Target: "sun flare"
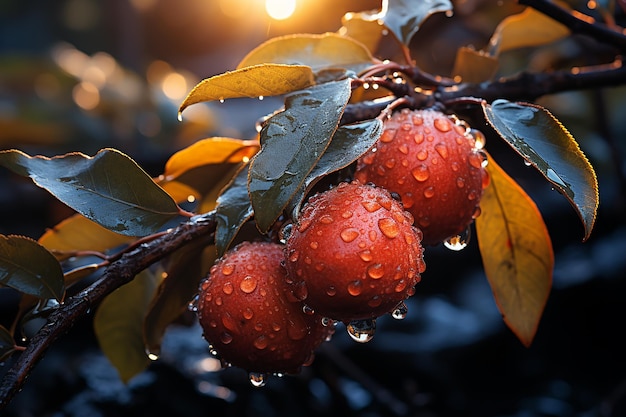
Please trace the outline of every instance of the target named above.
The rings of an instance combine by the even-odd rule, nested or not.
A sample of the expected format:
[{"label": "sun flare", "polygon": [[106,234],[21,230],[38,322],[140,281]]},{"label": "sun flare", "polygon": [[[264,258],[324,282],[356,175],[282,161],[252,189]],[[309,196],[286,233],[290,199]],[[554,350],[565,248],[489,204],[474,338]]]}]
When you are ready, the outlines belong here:
[{"label": "sun flare", "polygon": [[271,18],[277,20],[284,20],[290,17],[294,13],[296,6],[296,0],[266,0],[265,5],[266,11]]}]

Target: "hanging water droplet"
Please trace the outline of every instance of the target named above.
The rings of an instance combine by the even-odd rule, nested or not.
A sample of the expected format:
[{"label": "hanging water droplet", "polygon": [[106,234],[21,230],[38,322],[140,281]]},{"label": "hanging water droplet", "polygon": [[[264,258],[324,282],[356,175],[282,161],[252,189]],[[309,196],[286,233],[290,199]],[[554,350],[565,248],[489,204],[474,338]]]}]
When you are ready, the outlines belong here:
[{"label": "hanging water droplet", "polygon": [[474,139],[475,143],[475,145],[474,145],[476,149],[482,149],[485,147],[486,143],[486,138],[484,134],[479,130],[475,129],[470,129],[469,132],[470,136]]},{"label": "hanging water droplet", "polygon": [[449,249],[455,251],[459,251],[463,249],[468,245],[471,235],[471,229],[468,225],[468,228],[462,233],[458,235],[450,237],[444,241],[444,246]]},{"label": "hanging water droplet", "polygon": [[196,294],[191,301],[190,300],[187,306],[188,310],[192,312],[196,312],[198,311],[198,307],[199,299],[200,298],[199,294]]},{"label": "hanging water droplet", "polygon": [[524,165],[528,167],[530,167],[532,164],[530,161],[526,160],[524,160]]},{"label": "hanging water droplet", "polygon": [[399,320],[405,319],[408,313],[408,309],[405,303],[401,301],[395,308],[391,313],[391,315],[394,319]]},{"label": "hanging water droplet", "polygon": [[333,320],[327,317],[322,317],[321,322],[321,324],[325,327],[329,326],[329,325],[333,324]]},{"label": "hanging water droplet", "polygon": [[222,105],[225,101],[225,99],[224,98],[220,98],[219,101]]},{"label": "hanging water droplet", "polygon": [[155,361],[159,359],[159,353],[158,351],[154,351],[146,350],[147,357],[152,361]]},{"label": "hanging water droplet", "polygon": [[251,372],[249,374],[249,379],[251,384],[255,387],[263,387],[266,383],[265,378],[265,374],[261,373]]},{"label": "hanging water droplet", "polygon": [[184,121],[183,120],[182,116],[182,112],[178,112],[177,116],[177,120],[180,122]]},{"label": "hanging water droplet", "polygon": [[293,228],[293,224],[291,223],[286,223],[280,228],[279,233],[279,240],[281,244],[286,244],[287,241],[291,235]]},{"label": "hanging water droplet", "polygon": [[259,97],[258,95],[258,100],[260,101],[264,100],[264,96],[260,95]]},{"label": "hanging water droplet", "polygon": [[307,315],[311,315],[315,314],[315,313],[314,309],[309,306],[305,304],[304,304],[302,308],[303,313]]},{"label": "hanging water droplet", "polygon": [[361,343],[365,343],[370,341],[374,336],[376,328],[376,319],[366,319],[364,320],[356,320],[352,321],[347,324],[346,329],[351,338],[355,341]]}]

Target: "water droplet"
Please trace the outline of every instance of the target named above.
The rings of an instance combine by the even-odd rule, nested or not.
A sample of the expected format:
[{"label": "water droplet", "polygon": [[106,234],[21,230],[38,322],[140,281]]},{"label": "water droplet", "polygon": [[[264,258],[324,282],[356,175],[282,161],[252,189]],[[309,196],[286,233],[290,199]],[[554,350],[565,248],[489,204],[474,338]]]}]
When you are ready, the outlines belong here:
[{"label": "water droplet", "polygon": [[439,143],[434,146],[435,149],[443,159],[445,159],[449,156],[449,152],[447,146],[443,143]]},{"label": "water droplet", "polygon": [[456,184],[458,188],[464,188],[465,184],[465,179],[462,177],[458,177],[456,181]]},{"label": "water droplet", "polygon": [[379,279],[383,277],[385,272],[384,267],[380,264],[379,263],[368,266],[367,271],[368,276],[373,279]]},{"label": "water droplet", "polygon": [[434,191],[434,187],[431,186],[424,189],[423,194],[425,198],[431,198],[433,197],[435,193]]},{"label": "water droplet", "polygon": [[159,358],[159,352],[146,351],[147,355],[147,356],[149,360],[154,361],[158,360]]},{"label": "water droplet", "polygon": [[222,291],[223,289],[224,294],[231,295],[234,289],[232,282],[226,282],[223,286]]},{"label": "water droplet", "polygon": [[261,373],[251,372],[249,374],[249,379],[251,384],[255,387],[263,387],[266,383],[265,378],[265,374]]},{"label": "water droplet", "polygon": [[229,313],[225,313],[222,317],[221,319],[222,323],[226,329],[227,329],[234,332],[238,332],[238,327],[237,320],[234,319]]},{"label": "water droplet", "polygon": [[235,267],[235,265],[230,263],[227,263],[223,265],[221,269],[221,273],[226,276],[227,276],[231,275],[234,271]]},{"label": "water droplet", "polygon": [[401,126],[401,129],[405,131],[410,131],[413,127],[412,123],[408,122],[407,123],[403,123]]},{"label": "water droplet", "polygon": [[362,284],[360,280],[356,280],[349,283],[347,289],[348,289],[348,293],[353,296],[357,296],[361,294],[362,290]]},{"label": "water droplet", "polygon": [[357,229],[353,228],[346,228],[340,232],[340,236],[343,241],[347,243],[349,243],[355,240],[359,235],[359,233]]},{"label": "water droplet", "polygon": [[294,250],[290,253],[289,257],[289,261],[292,262],[297,262],[299,258],[299,251],[295,250]]},{"label": "water droplet", "polygon": [[427,160],[428,154],[427,150],[421,150],[416,154],[416,158],[421,161]]},{"label": "water droplet", "polygon": [[243,317],[248,320],[252,319],[254,313],[252,309],[248,307],[243,312]]},{"label": "water droplet", "polygon": [[220,341],[224,344],[229,344],[232,342],[233,338],[231,334],[226,332],[222,332],[220,335]]},{"label": "water droplet", "polygon": [[530,161],[526,160],[524,160],[524,165],[528,167],[530,167],[532,164]]},{"label": "water droplet", "polygon": [[329,286],[326,291],[326,293],[328,296],[332,296],[336,295],[336,288],[333,286]]},{"label": "water droplet", "polygon": [[405,290],[407,285],[407,281],[404,279],[400,279],[394,288],[395,292],[399,293]]},{"label": "water droplet", "polygon": [[321,324],[325,327],[326,327],[333,324],[333,320],[327,317],[322,317],[321,322]]},{"label": "water droplet", "polygon": [[361,203],[363,204],[362,205],[368,212],[372,213],[376,211],[381,208],[381,206],[378,202],[372,201],[365,201]]},{"label": "water droplet", "polygon": [[200,294],[196,294],[193,298],[188,304],[187,306],[188,310],[192,312],[196,312],[198,311],[199,295]]},{"label": "water droplet", "polygon": [[319,218],[319,222],[323,224],[329,224],[333,222],[334,221],[333,218],[329,215],[324,215]]},{"label": "water droplet", "polygon": [[394,129],[388,129],[384,131],[379,140],[383,143],[387,143],[391,142],[394,138],[396,133],[396,130]]},{"label": "water droplet", "polygon": [[468,160],[470,165],[475,168],[480,169],[482,168],[483,159],[481,155],[477,152],[473,152],[469,154]]},{"label": "water droplet", "polygon": [[292,291],[293,295],[299,300],[301,301],[305,300],[308,296],[308,290],[304,281],[300,281],[293,285]]},{"label": "water droplet", "polygon": [[477,206],[476,208],[475,206],[474,212],[472,214],[472,219],[475,219],[480,216],[481,212],[481,210],[479,206]]},{"label": "water droplet", "polygon": [[303,313],[307,315],[311,315],[315,314],[315,313],[314,309],[309,306],[305,304],[304,304],[302,308]]},{"label": "water droplet", "polygon": [[435,118],[433,122],[434,127],[438,130],[445,133],[446,132],[450,131],[452,128],[450,122],[450,120],[446,118]]},{"label": "water droplet", "polygon": [[484,134],[479,130],[475,129],[470,129],[469,132],[470,136],[474,139],[475,143],[475,145],[474,145],[476,149],[482,149],[485,147],[486,143],[486,138]]},{"label": "water droplet", "polygon": [[244,278],[240,284],[240,289],[245,293],[251,293],[256,289],[257,285],[257,280],[253,277],[249,275],[245,277]]},{"label": "water droplet", "polygon": [[311,241],[309,245],[311,249],[318,249],[319,245],[320,244],[316,241]]},{"label": "water droplet", "polygon": [[258,95],[258,100],[260,101],[264,100],[264,96],[260,95],[259,97]]},{"label": "water droplet", "polygon": [[468,245],[471,235],[471,229],[468,225],[468,228],[463,233],[449,238],[444,241],[444,246],[449,249],[455,251],[459,251],[463,249]]},{"label": "water droplet", "polygon": [[405,144],[403,144],[398,147],[398,151],[405,155],[408,155],[409,151],[409,147]]},{"label": "water droplet", "polygon": [[445,16],[449,18],[453,16],[454,16],[454,14],[453,10],[446,10],[445,15]]},{"label": "water droplet", "polygon": [[401,320],[407,317],[408,309],[404,302],[400,302],[394,309],[391,313],[391,315],[394,319]]},{"label": "water droplet", "polygon": [[265,349],[268,345],[268,339],[263,335],[261,335],[253,341],[253,343],[254,347],[260,350],[261,350]]},{"label": "water droplet", "polygon": [[415,143],[419,145],[420,144],[424,141],[424,134],[421,132],[417,132],[413,137]]},{"label": "water droplet", "polygon": [[394,219],[390,218],[383,218],[378,220],[378,226],[382,233],[388,238],[392,239],[398,236],[400,232],[400,228],[398,224]]},{"label": "water droplet", "polygon": [[279,233],[279,239],[280,243],[285,244],[291,235],[293,228],[293,224],[291,223],[286,223],[280,228]]},{"label": "water droplet", "polygon": [[370,308],[375,308],[381,305],[382,303],[382,298],[379,296],[377,295],[373,297],[368,301],[368,306],[372,307]]},{"label": "water droplet", "polygon": [[177,119],[180,123],[181,122],[183,121],[182,112],[179,111],[177,115]]},{"label": "water droplet", "polygon": [[352,321],[347,324],[346,329],[351,338],[355,341],[361,343],[365,343],[370,341],[374,336],[376,328],[376,323],[375,319],[367,319],[363,320],[358,320]]},{"label": "water droplet", "polygon": [[429,177],[430,176],[429,169],[425,164],[420,164],[411,171],[411,172],[416,181],[422,182],[426,181]]},{"label": "water droplet", "polygon": [[373,258],[373,256],[370,250],[364,250],[359,252],[359,256],[363,261],[368,262],[372,260]]}]

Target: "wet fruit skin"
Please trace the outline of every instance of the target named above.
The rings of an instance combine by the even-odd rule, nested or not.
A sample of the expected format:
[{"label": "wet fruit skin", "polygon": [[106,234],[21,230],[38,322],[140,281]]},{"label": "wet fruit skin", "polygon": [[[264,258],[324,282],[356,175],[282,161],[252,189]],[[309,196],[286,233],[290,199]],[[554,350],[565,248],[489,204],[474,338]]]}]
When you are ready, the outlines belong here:
[{"label": "wet fruit skin", "polygon": [[377,317],[391,311],[401,302],[414,293],[414,288],[425,268],[421,243],[421,232],[412,226],[413,219],[385,189],[353,182],[340,184],[334,188],[311,197],[301,212],[298,225],[294,226],[286,244],[286,268],[296,296],[317,313],[335,320],[346,322]]},{"label": "wet fruit skin", "polygon": [[450,237],[463,233],[471,223],[480,213],[479,204],[484,188],[488,185],[489,177],[482,164],[485,156],[476,146],[475,139],[467,127],[437,110],[416,110],[402,109],[384,122],[384,131],[375,147],[359,160],[354,177],[364,183],[370,182],[400,194],[404,207],[415,217],[415,226],[421,229],[424,235],[424,244],[435,245]]},{"label": "wet fruit skin", "polygon": [[198,317],[206,338],[223,362],[240,367],[250,372],[267,373],[297,373],[302,365],[308,365],[313,360],[313,350],[332,333],[334,326],[324,326],[320,315],[304,313],[302,303],[293,297],[285,282],[286,272],[281,263],[284,259],[283,245],[265,242],[244,242],[228,252],[212,267],[208,278],[201,283],[198,304]]}]

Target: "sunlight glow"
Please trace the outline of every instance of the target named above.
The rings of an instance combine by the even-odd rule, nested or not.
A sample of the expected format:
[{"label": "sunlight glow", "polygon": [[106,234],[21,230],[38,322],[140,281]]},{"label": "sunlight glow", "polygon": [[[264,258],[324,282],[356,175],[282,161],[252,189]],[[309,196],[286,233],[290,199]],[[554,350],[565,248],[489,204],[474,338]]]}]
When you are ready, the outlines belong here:
[{"label": "sunlight glow", "polygon": [[265,7],[268,14],[272,19],[279,20],[283,20],[288,18],[294,13],[296,6],[296,0],[265,0]]}]

